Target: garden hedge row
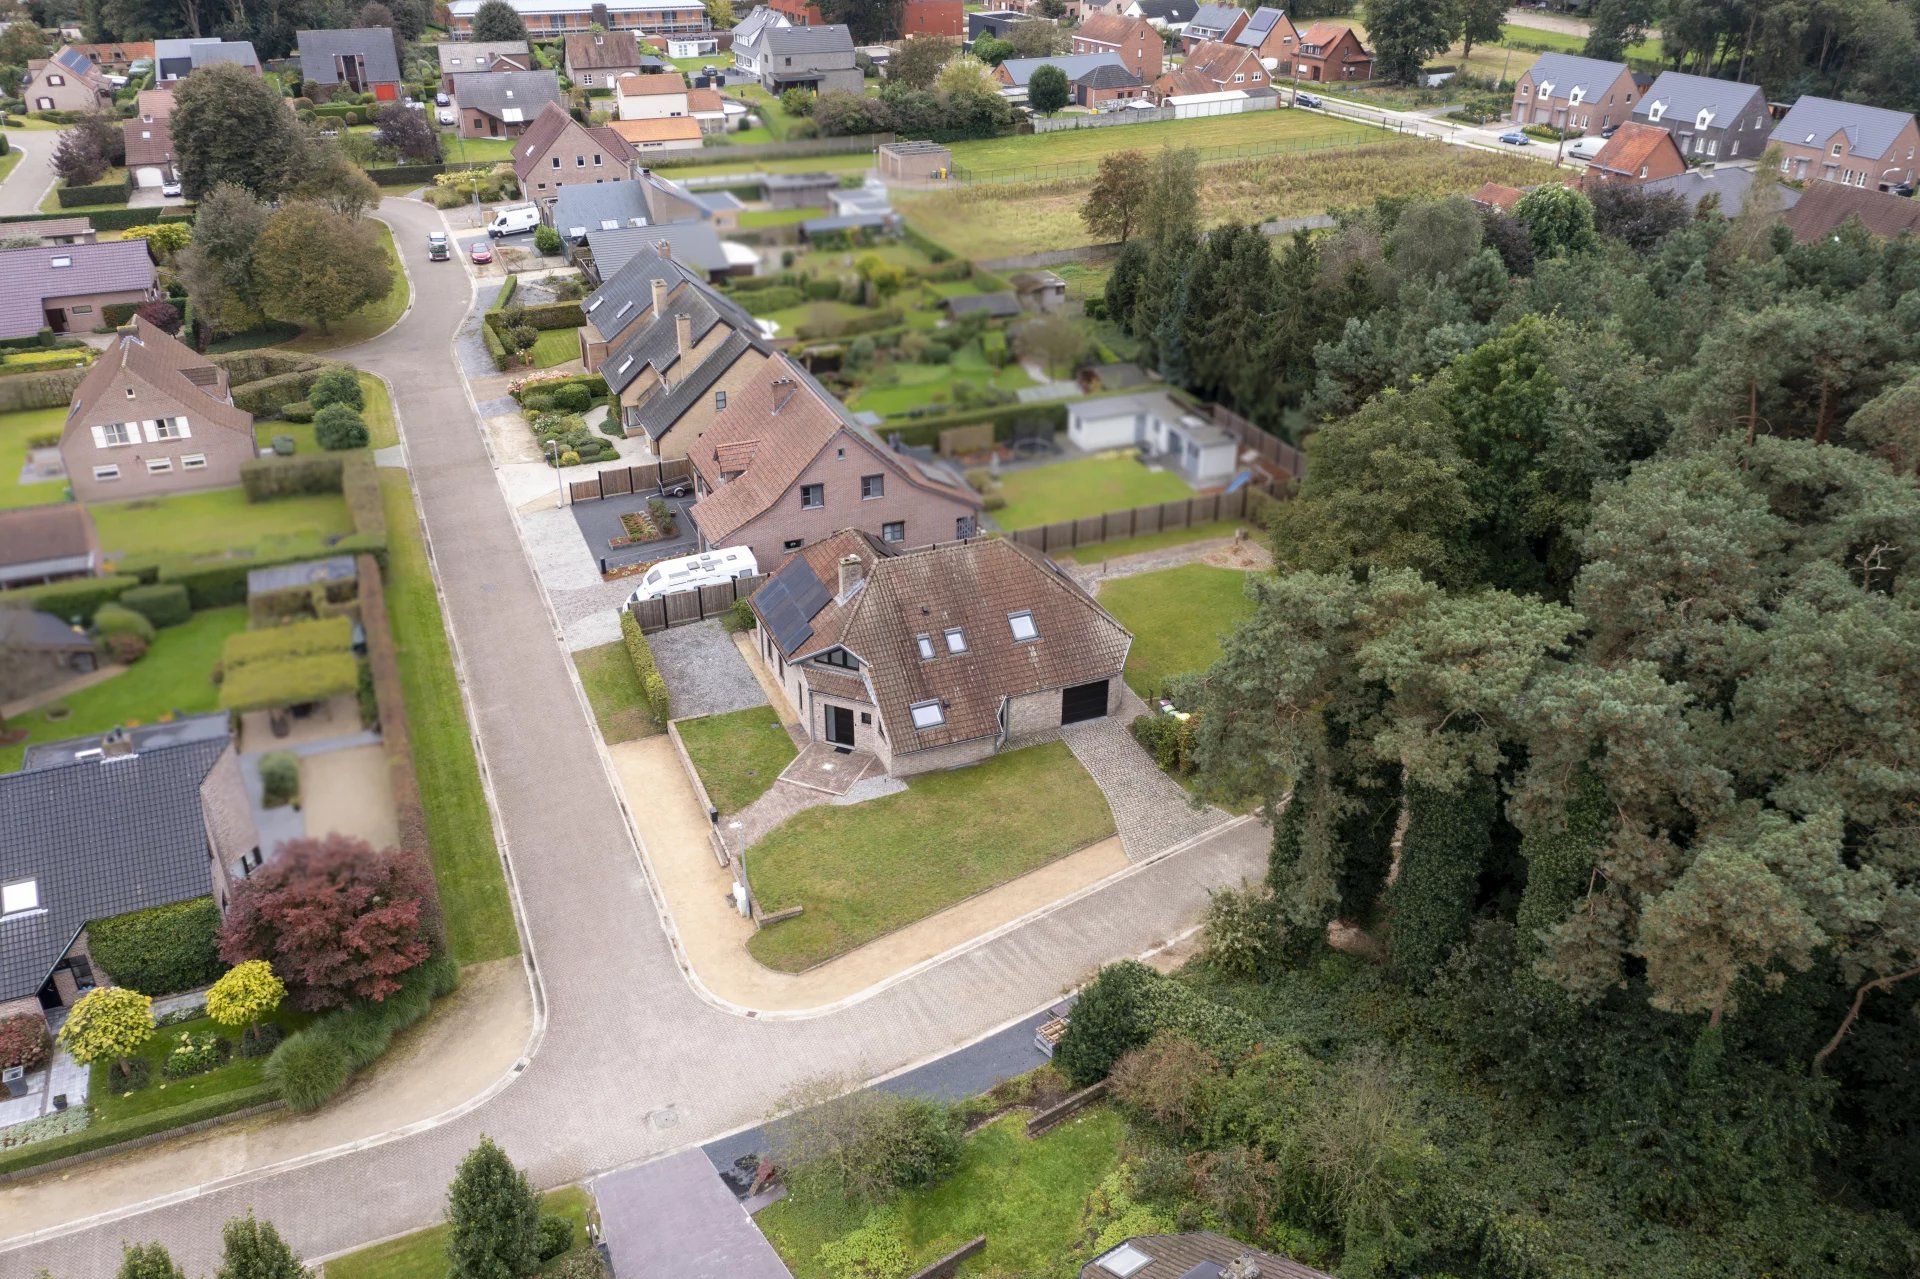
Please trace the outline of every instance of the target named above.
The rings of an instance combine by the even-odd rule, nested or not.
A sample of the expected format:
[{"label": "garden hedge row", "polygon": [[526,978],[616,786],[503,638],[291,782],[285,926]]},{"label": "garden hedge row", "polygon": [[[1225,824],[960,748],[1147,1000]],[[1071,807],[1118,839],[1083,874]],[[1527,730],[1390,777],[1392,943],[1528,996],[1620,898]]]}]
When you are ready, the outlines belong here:
[{"label": "garden hedge row", "polygon": [[225,641],[222,652],[222,664],[230,669],[253,662],[340,651],[350,648],[352,641],[352,623],[346,616],[300,621],[263,629],[238,632]]},{"label": "garden hedge row", "polygon": [[248,502],[257,503],[288,496],[317,494],[342,491],[345,456],[341,452],[253,458],[241,464],[241,483]]},{"label": "garden hedge row", "polygon": [[396,644],[391,629],[381,573],[372,558],[363,556],[358,563],[360,617],[367,644],[367,662],[396,815],[397,841],[401,850],[431,864],[432,858],[424,808],[411,750],[411,740]]},{"label": "garden hedge row", "polygon": [[889,420],[880,429],[884,437],[898,435],[902,443],[913,446],[937,447],[941,432],[952,427],[988,423],[993,425],[995,442],[1011,441],[1019,430],[1056,432],[1066,428],[1067,402],[1052,401],[1042,403],[1001,405],[910,420]]},{"label": "garden hedge row", "polygon": [[0,379],[0,414],[33,409],[63,407],[70,403],[72,394],[86,374],[86,368],[35,371],[18,377]]},{"label": "garden hedge row", "polygon": [[265,1065],[265,1078],[294,1111],[313,1111],[339,1093],[357,1072],[376,1061],[387,1049],[394,1036],[424,1018],[435,1000],[453,991],[459,983],[458,964],[442,952],[401,977],[401,989],[380,1003],[363,1002],[327,1016],[282,1041]]},{"label": "garden hedge row", "polygon": [[130,175],[122,181],[78,186],[61,186],[56,191],[56,197],[61,209],[93,205],[126,203],[130,198],[134,188]]},{"label": "garden hedge row", "polygon": [[191,616],[191,601],[185,587],[177,583],[156,584],[133,587],[122,594],[117,603],[144,616],[156,627],[166,627],[184,624]]},{"label": "garden hedge row", "polygon": [[0,376],[12,376],[74,368],[84,368],[92,363],[93,357],[90,348],[48,348],[22,351],[9,355],[0,364]]},{"label": "garden hedge row", "polygon": [[78,1132],[32,1142],[0,1152],[0,1175],[12,1174],[66,1158],[81,1155],[190,1125],[218,1118],[278,1100],[273,1086],[263,1083],[119,1120],[92,1124]]},{"label": "garden hedge row", "polygon": [[222,710],[242,712],[321,702],[356,690],[359,686],[359,661],[350,650],[267,659],[225,669],[218,701]]},{"label": "garden hedge row", "polygon": [[84,622],[89,621],[100,606],[115,600],[126,591],[140,584],[140,578],[131,574],[116,574],[90,578],[83,578],[0,592],[0,607],[27,607],[44,611],[64,619],[78,618]]},{"label": "garden hedge row", "polygon": [[436,163],[395,165],[367,169],[367,175],[380,185],[424,185],[430,183],[439,174],[492,167],[489,162],[448,162]]},{"label": "garden hedge row", "polygon": [[[32,336],[0,339],[0,350],[21,350],[53,347],[55,336],[50,328],[42,328]],[[0,224],[0,232],[4,232],[4,226]],[[4,134],[0,134],[0,140],[4,140]],[[0,150],[0,155],[6,154]]]},{"label": "garden hedge row", "polygon": [[515,399],[524,404],[529,394],[538,391],[550,391],[572,385],[584,385],[588,390],[590,397],[597,399],[609,395],[609,389],[603,374],[593,373],[541,379],[529,382],[511,392]]},{"label": "garden hedge row", "polygon": [[211,983],[223,970],[214,942],[222,919],[214,898],[208,896],[97,920],[87,926],[89,952],[94,962],[121,985],[155,997],[174,994]]},{"label": "garden hedge row", "polygon": [[623,609],[620,614],[620,625],[623,641],[631,661],[650,715],[656,724],[666,724],[671,716],[670,696],[651,653],[650,646],[637,621],[630,611]]}]

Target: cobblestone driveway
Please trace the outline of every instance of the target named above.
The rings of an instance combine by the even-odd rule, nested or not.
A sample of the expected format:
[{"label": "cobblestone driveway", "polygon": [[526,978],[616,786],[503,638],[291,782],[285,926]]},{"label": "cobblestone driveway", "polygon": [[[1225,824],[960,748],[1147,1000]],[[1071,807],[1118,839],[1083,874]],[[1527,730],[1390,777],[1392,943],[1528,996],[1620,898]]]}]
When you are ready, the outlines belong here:
[{"label": "cobblestone driveway", "polygon": [[1127,723],[1146,708],[1129,690],[1118,714],[1061,728],[1061,737],[1106,795],[1128,859],[1139,862],[1194,838],[1230,820],[1229,815],[1211,806],[1195,810],[1186,791],[1159,768],[1126,728]]}]

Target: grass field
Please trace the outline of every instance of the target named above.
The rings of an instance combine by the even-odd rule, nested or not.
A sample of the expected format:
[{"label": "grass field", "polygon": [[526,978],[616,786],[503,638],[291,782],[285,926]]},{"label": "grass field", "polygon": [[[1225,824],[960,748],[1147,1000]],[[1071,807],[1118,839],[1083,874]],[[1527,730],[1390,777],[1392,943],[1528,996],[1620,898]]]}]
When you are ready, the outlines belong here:
[{"label": "grass field", "polygon": [[573,658],[602,736],[610,744],[642,738],[662,731],[648,712],[630,655],[621,640],[575,652]]},{"label": "grass field", "polygon": [[[341,1256],[325,1264],[325,1279],[447,1279],[449,1268],[446,1252],[447,1234],[445,1226],[436,1226]],[[573,1248],[586,1246],[586,1222],[591,1202],[588,1192],[582,1187],[567,1187],[541,1195],[541,1213],[566,1217],[573,1224]],[[557,1260],[542,1269],[558,1265]]]},{"label": "grass field", "polygon": [[188,715],[212,710],[217,706],[218,690],[210,676],[227,638],[247,628],[246,608],[235,606],[195,612],[185,624],[161,629],[144,657],[121,673],[32,712],[8,720],[9,729],[26,732],[23,741],[0,748],[0,773],[19,770],[27,744],[101,734],[115,727],[153,723],[173,714]]},{"label": "grass field", "polygon": [[752,847],[745,858],[756,898],[767,913],[802,905],[804,914],[758,932],[749,941],[750,954],[770,968],[791,972],[804,970],[996,885],[1009,881],[1114,833],[1113,820],[1104,795],[1063,743],[1052,742],[995,756],[966,768],[913,776],[905,791],[849,807],[827,805],[796,814]]},{"label": "grass field", "polygon": [[67,407],[63,405],[42,409],[26,410],[0,414],[0,510],[64,501],[67,487],[64,479],[23,485],[20,480],[28,451],[28,440],[33,437],[59,433],[67,414]]},{"label": "grass field", "polygon": [[336,493],[291,496],[252,504],[237,487],[126,501],[97,503],[91,506],[104,554],[110,559],[138,562],[160,558],[197,559],[273,553],[310,547],[318,553],[326,539],[350,533],[352,525],[344,500]]},{"label": "grass field", "polygon": [[406,473],[384,468],[380,475],[390,539],[386,599],[398,651],[413,750],[451,954],[463,965],[517,954],[519,941],[464,705]]},{"label": "grass field", "polygon": [[768,790],[797,752],[790,737],[770,707],[756,707],[729,713],[684,720],[677,725],[683,744],[713,805],[724,815],[738,812]]},{"label": "grass field", "polygon": [[1128,454],[1094,457],[1009,471],[1000,478],[1007,504],[991,516],[1001,529],[1014,530],[1086,517],[1152,503],[1174,501],[1191,495],[1191,487],[1173,472],[1150,470]]},{"label": "grass field", "polygon": [[386,295],[358,309],[324,332],[315,327],[304,328],[299,336],[283,344],[285,349],[309,353],[330,350],[355,344],[379,335],[398,321],[410,300],[410,287],[394,243],[391,230],[383,224],[376,224],[392,270],[392,282]]},{"label": "grass field", "polygon": [[1153,695],[1170,676],[1206,670],[1220,655],[1222,639],[1251,614],[1255,605],[1244,593],[1246,572],[1192,563],[1176,568],[1106,581],[1099,592],[1099,602],[1135,636],[1126,665],[1127,683],[1144,698]]},{"label": "grass field", "polygon": [[399,443],[397,420],[386,384],[382,379],[372,374],[362,372],[357,375],[365,397],[361,414],[369,429],[369,447],[376,449],[393,446]]},{"label": "grass field", "polygon": [[[1200,203],[1209,225],[1302,216],[1370,204],[1378,195],[1431,196],[1470,192],[1489,181],[1528,186],[1541,180],[1542,164],[1521,157],[1391,137],[1376,143],[1203,167]],[[919,194],[900,193],[896,202],[916,228],[959,255],[977,259],[1082,246],[1093,242],[1079,216],[1091,182],[1077,179],[958,188]],[[1105,131],[1126,134],[1148,125]]]},{"label": "grass field", "polygon": [[451,163],[463,163],[478,162],[497,163],[511,160],[516,139],[506,138],[461,138],[454,129],[442,130],[442,150],[444,159]]},{"label": "grass field", "polygon": [[[886,1210],[897,1220],[909,1267],[923,1266],[978,1235],[988,1238],[984,1253],[965,1267],[964,1274],[999,1276],[1054,1276],[1074,1273],[1087,1199],[1118,1163],[1127,1127],[1115,1111],[1099,1106],[1035,1140],[1024,1135],[1024,1115],[1004,1115],[967,1138],[957,1170],[933,1187],[905,1192]],[[837,1274],[820,1259],[821,1247],[861,1227],[869,1210],[832,1194],[791,1195],[765,1209],[754,1218],[797,1279],[835,1279]]]},{"label": "grass field", "polygon": [[956,389],[960,384],[1014,390],[1033,385],[1033,380],[1016,362],[995,369],[975,342],[957,351],[949,364],[890,363],[872,382],[863,384],[846,400],[850,408],[893,416],[919,405],[947,403],[952,400]]},{"label": "grass field", "polygon": [[1270,109],[1225,116],[1101,128],[1087,128],[955,143],[952,149],[955,166],[976,180],[1016,176],[1062,176],[1061,167],[1082,166],[1091,171],[1106,154],[1128,150],[1155,152],[1167,147],[1193,147],[1211,153],[1207,158],[1233,150],[1259,151],[1264,148],[1289,148],[1344,144],[1366,140],[1379,132],[1366,125],[1311,112]]}]

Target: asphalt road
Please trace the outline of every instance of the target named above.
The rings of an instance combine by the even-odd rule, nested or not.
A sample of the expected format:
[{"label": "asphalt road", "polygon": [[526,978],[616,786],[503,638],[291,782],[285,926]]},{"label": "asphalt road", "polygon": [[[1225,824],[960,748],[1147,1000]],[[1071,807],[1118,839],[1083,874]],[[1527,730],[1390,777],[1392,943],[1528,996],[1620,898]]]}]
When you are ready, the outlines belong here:
[{"label": "asphalt road", "polygon": [[[319,1258],[437,1221],[453,1166],[484,1132],[496,1138],[541,1187],[561,1185],[702,1143],[771,1115],[799,1083],[824,1076],[868,1080],[936,1059],[1029,1016],[1114,957],[1146,951],[1172,938],[1203,909],[1208,889],[1262,872],[1267,834],[1255,824],[1238,824],[852,1003],[814,1016],[757,1016],[707,999],[683,973],[572,671],[490,465],[451,343],[470,318],[470,278],[464,269],[424,268],[424,235],[445,226],[435,211],[414,201],[386,200],[379,213],[393,228],[417,290],[412,308],[389,334],[341,354],[391,382],[516,895],[542,1023],[530,1056],[502,1089],[467,1111],[413,1125],[367,1146],[320,1152],[242,1173],[198,1192],[155,1199],[156,1188],[88,1190],[86,1165],[73,1170],[75,1219],[0,1245],[0,1275],[29,1275],[44,1266],[61,1279],[109,1277],[119,1265],[122,1239],[163,1239],[189,1274],[215,1269],[220,1223],[251,1209],[274,1222],[306,1258]],[[188,1143],[171,1154],[190,1176],[194,1151]],[[6,1230],[8,1191],[0,1189],[0,1230]]]},{"label": "asphalt road", "polygon": [[10,147],[24,153],[22,158],[0,186],[0,218],[38,213],[40,201],[54,181],[51,158],[59,133],[52,130],[5,130]]}]

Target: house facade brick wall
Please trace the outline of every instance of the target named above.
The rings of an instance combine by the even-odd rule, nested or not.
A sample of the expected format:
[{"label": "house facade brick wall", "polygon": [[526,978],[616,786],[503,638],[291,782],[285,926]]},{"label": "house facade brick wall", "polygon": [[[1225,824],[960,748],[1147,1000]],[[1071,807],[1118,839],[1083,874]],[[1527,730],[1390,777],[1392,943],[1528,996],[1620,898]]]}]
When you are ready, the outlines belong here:
[{"label": "house facade brick wall", "polygon": [[548,206],[562,187],[576,184],[626,180],[631,176],[626,143],[616,140],[611,144],[570,118],[565,126],[547,145],[540,147],[530,156],[522,156],[520,147],[516,149],[515,162],[516,175],[520,177],[523,197]]},{"label": "house facade brick wall", "polygon": [[1312,27],[1301,34],[1295,69],[1301,82],[1323,83],[1362,82],[1372,79],[1373,58],[1351,26],[1346,26],[1333,33],[1323,33]]},{"label": "house facade brick wall", "polygon": [[1160,31],[1144,18],[1127,19],[1114,15],[1095,15],[1087,24],[1071,33],[1070,54],[1114,53],[1118,55],[1129,70],[1146,82],[1151,82],[1162,73],[1165,63],[1165,43]]},{"label": "house facade brick wall", "polygon": [[102,393],[71,411],[61,434],[60,453],[75,496],[83,502],[122,500],[238,485],[242,464],[258,455],[251,429],[241,430],[209,420],[204,407],[156,389],[120,371]]},{"label": "house facade brick wall", "polygon": [[931,35],[958,38],[965,36],[966,22],[964,6],[960,0],[906,0],[902,16],[901,36]]},{"label": "house facade brick wall", "polygon": [[1602,86],[1586,85],[1579,102],[1571,101],[1571,85],[1545,74],[1538,64],[1520,77],[1514,92],[1512,119],[1516,125],[1540,124],[1593,136],[1629,120],[1640,92],[1630,70],[1622,64],[1613,78]]},{"label": "house facade brick wall", "polygon": [[48,61],[36,66],[31,63],[19,94],[29,111],[111,111],[114,106],[113,91],[91,76],[81,76],[55,62]]},{"label": "house facade brick wall", "polygon": [[[737,394],[770,357],[763,351],[749,347],[735,361],[669,428],[652,442],[656,453],[663,461],[684,458],[701,432],[711,425],[719,410],[717,397],[719,393]],[[629,396],[623,392],[621,399],[623,405],[637,404],[644,394]],[[714,334],[724,335],[723,326],[717,326],[708,337],[716,341]]]},{"label": "house facade brick wall", "polygon": [[208,773],[201,787],[201,807],[209,839],[211,890],[223,915],[235,884],[263,859],[263,850],[237,753],[231,743]]},{"label": "house facade brick wall", "polygon": [[1881,156],[1858,155],[1850,146],[1845,131],[1837,131],[1819,144],[1810,145],[1781,138],[1776,131],[1772,141],[1780,150],[1780,171],[1791,179],[1806,181],[1822,180],[1871,189],[1884,183],[1913,183],[1920,174],[1920,126],[1910,117],[1892,144]]}]

